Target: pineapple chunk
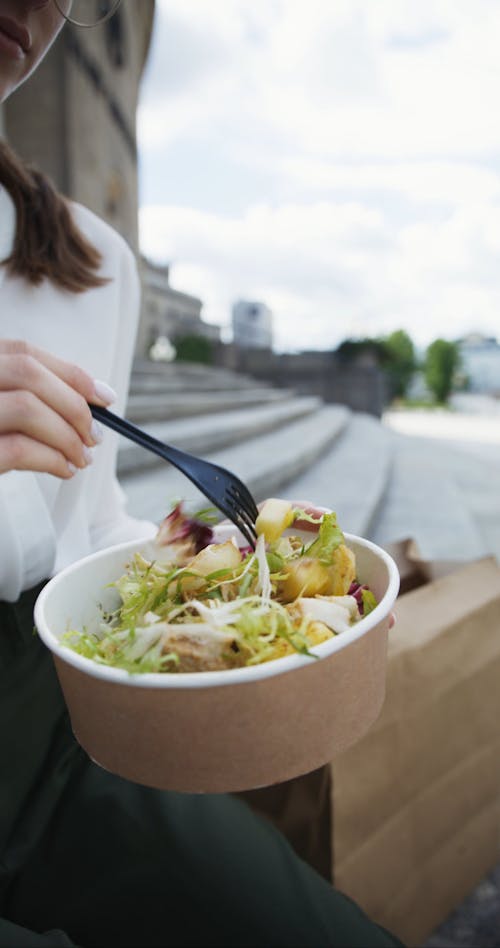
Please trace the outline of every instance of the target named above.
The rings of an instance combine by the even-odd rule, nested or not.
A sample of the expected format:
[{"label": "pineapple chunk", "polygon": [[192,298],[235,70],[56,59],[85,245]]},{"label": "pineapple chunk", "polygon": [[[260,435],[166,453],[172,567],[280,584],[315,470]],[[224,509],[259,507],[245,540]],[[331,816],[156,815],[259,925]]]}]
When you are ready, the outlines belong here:
[{"label": "pineapple chunk", "polygon": [[313,557],[301,557],[288,563],[286,567],[287,577],[280,583],[279,590],[280,599],[285,603],[290,602],[300,597],[329,596],[342,596],[347,594],[356,574],[355,556],[346,545],[342,544],[333,552],[330,565],[325,563]]},{"label": "pineapple chunk", "polygon": [[356,566],[354,554],[344,543],[335,549],[332,556],[332,563],[329,568],[331,579],[331,584],[329,590],[329,595],[340,596],[348,594],[351,583],[355,580],[356,574]]},{"label": "pineapple chunk", "polygon": [[272,543],[278,540],[284,531],[293,521],[294,517],[292,504],[285,500],[270,498],[264,504],[258,516],[255,524],[257,535],[263,534],[267,543]]},{"label": "pineapple chunk", "polygon": [[231,539],[223,543],[215,544],[210,544],[204,548],[192,559],[188,563],[186,568],[193,570],[205,576],[222,569],[232,570],[236,568],[241,561],[241,554],[235,542]]},{"label": "pineapple chunk", "polygon": [[314,558],[302,557],[288,563],[286,567],[287,576],[279,585],[279,597],[284,602],[291,602],[301,596],[310,597],[317,595],[323,595],[331,593],[332,579],[329,566]]},{"label": "pineapple chunk", "polygon": [[206,577],[211,573],[215,573],[218,569],[235,569],[241,562],[241,554],[234,540],[226,540],[226,543],[211,543],[193,557],[187,565],[187,569],[192,569]]},{"label": "pineapple chunk", "polygon": [[185,568],[201,575],[182,577],[181,586],[183,593],[192,593],[202,588],[205,584],[204,577],[221,570],[233,570],[241,563],[241,554],[235,542],[231,539],[220,544],[210,544],[204,548],[193,558],[187,563]]}]

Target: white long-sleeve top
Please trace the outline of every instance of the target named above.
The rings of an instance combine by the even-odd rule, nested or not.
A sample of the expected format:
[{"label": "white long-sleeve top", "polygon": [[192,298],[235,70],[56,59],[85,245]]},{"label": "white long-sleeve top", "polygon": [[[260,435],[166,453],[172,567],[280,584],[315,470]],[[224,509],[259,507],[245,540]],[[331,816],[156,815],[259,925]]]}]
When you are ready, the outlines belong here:
[{"label": "white long-sleeve top", "polygon": [[[126,514],[124,496],[115,475],[118,437],[106,428],[102,443],[93,449],[93,463],[84,470],[79,470],[70,481],[63,481],[49,474],[15,471],[0,474],[0,600],[15,601],[22,592],[88,553],[124,540],[152,536],[156,528],[153,524],[133,519]],[[60,290],[47,280],[39,287],[30,286],[24,279],[10,277],[0,265],[0,337],[25,340],[83,368],[94,378],[107,382],[117,393],[118,399],[111,408],[119,414],[124,411],[139,312],[139,281],[134,257],[124,240],[110,227],[84,207],[73,205],[74,216],[79,227],[102,254],[101,274],[112,279],[104,286],[76,294]],[[0,185],[0,261],[12,251],[15,228],[15,210],[9,194]]]}]

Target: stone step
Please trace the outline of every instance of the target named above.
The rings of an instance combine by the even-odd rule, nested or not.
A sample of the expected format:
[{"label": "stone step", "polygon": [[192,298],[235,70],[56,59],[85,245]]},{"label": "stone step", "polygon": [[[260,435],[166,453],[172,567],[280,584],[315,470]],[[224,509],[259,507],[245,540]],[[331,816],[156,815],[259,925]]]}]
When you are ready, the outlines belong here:
[{"label": "stone step", "polygon": [[256,387],[263,388],[272,388],[264,382],[258,382],[254,379],[241,380],[236,382],[234,378],[222,379],[209,375],[193,379],[189,376],[173,375],[158,377],[145,375],[140,377],[135,376],[131,379],[130,394],[151,394],[160,395],[167,393],[181,391],[203,392],[210,391],[231,392],[251,389]]},{"label": "stone step", "polygon": [[[238,373],[225,368],[187,362],[176,362],[165,364],[146,362],[136,362],[132,371],[130,393],[153,391],[170,391],[174,389],[191,389],[199,391],[214,390],[240,389],[256,387],[256,380],[250,376]],[[260,380],[257,384],[261,387],[273,387],[265,381]]]},{"label": "stone step", "polygon": [[[327,452],[352,418],[350,410],[343,406],[327,405],[301,419],[296,420],[273,431],[246,440],[241,443],[206,456],[210,460],[233,471],[246,483],[258,501],[270,496],[280,496],[285,485],[297,478]],[[184,498],[194,508],[207,507],[207,501],[183,475],[165,462],[141,473],[120,476],[120,480],[128,502],[128,511],[133,516],[159,523],[174,501]]]},{"label": "stone step", "polygon": [[[321,406],[320,398],[303,396],[260,406],[214,413],[201,417],[183,418],[143,425],[144,430],[161,440],[191,453],[201,456],[266,432],[277,429],[317,410]],[[125,439],[121,439],[118,457],[118,472],[119,476],[157,465],[159,460],[156,456],[137,445]]]},{"label": "stone step", "polygon": [[126,414],[129,420],[140,424],[149,422],[202,415],[214,412],[240,409],[246,406],[275,403],[293,397],[294,393],[284,389],[276,389],[261,387],[254,383],[253,387],[248,389],[216,391],[188,391],[180,389],[160,396],[154,392],[149,394],[139,393],[129,395]]},{"label": "stone step", "polygon": [[389,431],[376,419],[363,413],[352,413],[346,426],[327,454],[305,470],[303,474],[282,489],[280,496],[297,500],[306,500],[335,510],[341,528],[346,532],[369,537],[371,524],[383,500],[390,476],[393,453],[393,440]]}]

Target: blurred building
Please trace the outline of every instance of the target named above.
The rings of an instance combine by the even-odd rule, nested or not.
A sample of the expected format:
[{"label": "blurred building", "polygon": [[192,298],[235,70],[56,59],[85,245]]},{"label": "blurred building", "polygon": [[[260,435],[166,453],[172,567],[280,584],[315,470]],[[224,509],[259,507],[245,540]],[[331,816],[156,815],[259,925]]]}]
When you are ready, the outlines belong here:
[{"label": "blurred building", "polygon": [[458,340],[461,359],[461,369],[468,382],[469,391],[485,394],[500,395],[500,345],[495,337],[489,337],[474,332]]},{"label": "blurred building", "polygon": [[136,117],[139,83],[147,57],[153,26],[154,0],[124,3],[109,21],[90,30],[67,25],[38,69],[35,81],[29,80],[5,103],[1,117],[2,133],[22,157],[37,164],[64,194],[88,207],[115,227],[136,251],[138,246],[138,207]]},{"label": "blurred building", "polygon": [[220,327],[203,322],[201,317],[202,301],[196,297],[171,287],[169,280],[169,267],[157,265],[142,257],[140,261],[140,268],[143,290],[141,318],[136,348],[137,355],[143,358],[149,355],[152,347],[160,340],[168,340],[175,346],[176,338],[188,336],[201,336],[218,343],[220,336]]},{"label": "blurred building", "polygon": [[240,300],[232,306],[232,324],[234,345],[243,348],[249,348],[268,349],[272,348],[272,312],[264,303]]}]

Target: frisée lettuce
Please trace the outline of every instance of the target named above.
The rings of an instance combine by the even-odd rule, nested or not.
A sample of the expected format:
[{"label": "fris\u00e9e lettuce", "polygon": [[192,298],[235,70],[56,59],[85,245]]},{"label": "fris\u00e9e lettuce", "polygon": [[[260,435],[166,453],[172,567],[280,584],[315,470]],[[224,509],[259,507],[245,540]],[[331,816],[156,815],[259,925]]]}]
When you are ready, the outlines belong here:
[{"label": "fris\u00e9e lettuce", "polygon": [[[98,630],[70,629],[64,637],[64,644],[96,662],[125,669],[131,673],[161,672],[176,673],[233,668],[270,661],[296,652],[315,658],[312,647],[348,629],[377,604],[372,592],[357,582],[355,557],[347,545],[334,513],[312,514],[285,501],[271,499],[264,504],[256,524],[258,537],[255,550],[247,546],[239,547],[234,538],[216,543],[211,526],[185,514],[182,504],[177,504],[158,528],[152,559],[137,552],[127,565],[124,574],[112,584],[119,595],[119,605],[112,612],[103,612]],[[313,524],[310,543],[293,533],[293,524]]]}]

